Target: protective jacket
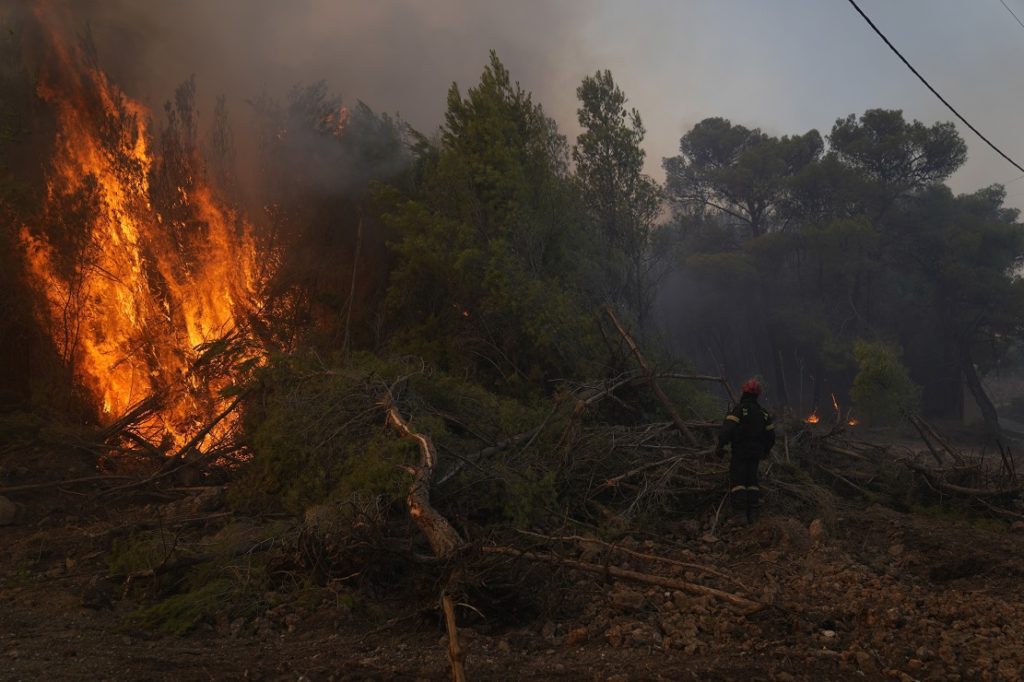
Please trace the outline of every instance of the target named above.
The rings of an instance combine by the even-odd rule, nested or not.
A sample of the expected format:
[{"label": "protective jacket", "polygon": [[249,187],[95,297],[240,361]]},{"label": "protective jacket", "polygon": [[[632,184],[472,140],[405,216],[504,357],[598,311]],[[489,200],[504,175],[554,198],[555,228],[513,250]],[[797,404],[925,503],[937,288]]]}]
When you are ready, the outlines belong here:
[{"label": "protective jacket", "polygon": [[775,442],[775,426],[769,413],[758,404],[756,394],[744,393],[740,401],[725,418],[719,434],[718,447],[721,451],[727,444],[731,445],[732,459],[755,460],[767,458]]}]

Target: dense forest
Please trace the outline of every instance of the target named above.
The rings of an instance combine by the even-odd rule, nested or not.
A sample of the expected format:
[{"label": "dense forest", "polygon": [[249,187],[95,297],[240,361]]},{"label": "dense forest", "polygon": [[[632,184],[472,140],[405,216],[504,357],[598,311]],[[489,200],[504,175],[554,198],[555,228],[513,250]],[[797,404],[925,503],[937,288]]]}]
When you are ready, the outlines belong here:
[{"label": "dense forest", "polygon": [[[605,376],[614,371],[595,311],[610,304],[666,358],[737,382],[752,373],[767,379],[771,403],[800,413],[829,408],[833,394],[866,419],[892,420],[904,407],[951,420],[963,416],[965,394],[976,402],[990,430],[998,431],[998,418],[983,377],[1013,368],[1020,339],[1022,230],[999,185],[956,196],[944,183],[966,160],[966,146],[952,124],[907,121],[900,111],[872,110],[839,118],[825,137],[817,131],[778,137],[719,118],[704,119],[682,135],[677,154],[665,156],[665,186],[644,174],[644,125],[608,70],[589,76],[578,87],[580,136],[571,143],[493,54],[479,81],[464,92],[453,84],[441,129],[422,133],[359,102],[349,108],[322,83],[297,87],[281,99],[265,92],[231,115],[223,97],[209,120],[198,120],[195,79],[185,82],[157,119],[152,145],[160,153],[147,179],[162,217],[199,230],[172,195],[185,179],[199,174],[253,223],[265,274],[259,307],[242,322],[263,346],[285,352],[412,354],[446,372],[463,375],[498,393],[517,397],[552,395],[561,379]],[[21,224],[46,222],[53,247],[67,260],[86,247],[75,229],[89,198],[68,195],[44,217],[32,215],[46,186],[48,113],[35,90],[20,33],[5,35],[3,136],[5,243],[3,344],[7,403],[47,400],[65,379],[41,351],[57,332],[39,329],[21,259]],[[233,121],[245,118],[245,154],[234,149]],[[886,401],[871,392],[879,380],[899,390]],[[57,351],[66,366],[77,350],[65,346]],[[134,126],[130,116],[114,121],[110,125]]]},{"label": "dense forest", "polygon": [[[643,118],[608,70],[595,71],[576,87],[578,136],[571,140],[492,51],[475,83],[450,85],[441,126],[425,131],[315,82],[238,101],[207,91],[198,72],[151,110],[111,79],[87,29],[69,32],[45,12],[13,12],[0,30],[0,453],[0,494],[36,496],[9,506],[1,526],[38,512],[46,542],[79,542],[78,524],[127,523],[95,531],[104,548],[79,559],[103,573],[82,581],[87,609],[131,599],[130,628],[178,637],[205,628],[230,637],[294,631],[301,615],[328,611],[341,621],[389,628],[410,618],[442,622],[455,680],[463,662],[455,620],[496,633],[537,623],[542,641],[709,654],[708,637],[748,653],[744,627],[778,643],[796,634],[829,639],[863,621],[878,631],[927,626],[929,609],[951,608],[940,590],[908,601],[921,617],[896,618],[866,603],[860,574],[875,571],[878,590],[914,592],[894,566],[937,583],[980,574],[957,554],[925,567],[886,529],[896,511],[1004,530],[1024,528],[1015,464],[1002,417],[1018,409],[990,388],[1019,376],[1024,338],[1024,227],[1000,184],[957,195],[946,183],[967,159],[967,147],[953,123],[910,120],[899,110],[873,108],[839,116],[828,130],[775,135],[716,116],[697,122],[663,155],[664,183],[650,176]],[[741,382],[756,375],[781,429],[764,488],[777,518],[752,530],[726,524],[727,474],[714,438]],[[822,675],[888,666],[858,638],[843,657],[807,664]],[[47,561],[65,561],[45,577],[78,578],[72,558],[42,549],[19,581]],[[644,593],[615,588],[610,607],[583,600],[610,592],[600,581],[643,585]],[[789,552],[815,564],[801,575],[781,569]],[[946,659],[920,646],[909,653],[923,667]],[[811,593],[798,607],[778,596],[793,588]],[[881,556],[842,555],[878,542]],[[744,533],[741,545],[720,545],[726,532]],[[939,432],[945,428],[968,440],[964,447]],[[26,527],[18,542],[42,544]],[[827,572],[833,584],[807,582]],[[988,670],[973,661],[955,670]]]}]

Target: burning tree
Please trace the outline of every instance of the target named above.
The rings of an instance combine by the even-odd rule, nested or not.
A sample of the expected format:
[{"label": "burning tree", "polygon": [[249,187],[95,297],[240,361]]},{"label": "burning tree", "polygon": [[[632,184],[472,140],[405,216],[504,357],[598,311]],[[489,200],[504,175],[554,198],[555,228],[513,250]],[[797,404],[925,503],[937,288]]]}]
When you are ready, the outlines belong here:
[{"label": "burning tree", "polygon": [[167,123],[155,146],[150,112],[115,86],[98,66],[88,42],[67,46],[41,8],[35,13],[45,49],[39,65],[37,95],[53,116],[54,136],[47,168],[45,200],[40,212],[20,228],[30,279],[45,303],[42,319],[63,358],[108,422],[146,399],[157,399],[163,408],[149,414],[144,427],[180,446],[212,417],[231,378],[196,371],[205,347],[245,328],[247,316],[256,310],[266,271],[257,266],[257,250],[251,225],[210,186],[196,143],[193,82],[179,89],[174,104],[167,107]]}]

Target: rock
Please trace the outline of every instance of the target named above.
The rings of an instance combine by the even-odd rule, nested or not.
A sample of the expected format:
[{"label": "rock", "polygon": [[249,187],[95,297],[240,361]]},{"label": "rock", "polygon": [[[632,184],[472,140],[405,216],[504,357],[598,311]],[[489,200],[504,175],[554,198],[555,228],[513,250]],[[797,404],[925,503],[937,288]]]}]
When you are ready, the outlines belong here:
[{"label": "rock", "polygon": [[616,625],[608,629],[604,634],[604,636],[609,645],[615,648],[621,647],[623,640],[623,635],[621,627]]},{"label": "rock", "polygon": [[14,523],[17,515],[17,506],[6,497],[0,496],[0,526],[6,526]]},{"label": "rock", "polygon": [[506,639],[501,639],[497,644],[497,651],[504,653],[508,653],[512,650],[509,641]]},{"label": "rock", "polygon": [[635,611],[642,610],[646,602],[646,597],[642,593],[632,590],[625,589],[614,592],[611,597],[611,602],[620,609]]},{"label": "rock", "polygon": [[672,594],[672,600],[676,608],[680,610],[686,610],[689,605],[689,601],[685,593],[681,591],[674,591]]},{"label": "rock", "polygon": [[706,533],[701,536],[701,541],[708,544],[712,544],[717,542],[720,540],[716,536],[710,533]]},{"label": "rock", "polygon": [[813,545],[821,545],[826,536],[825,528],[821,519],[814,519],[811,523],[808,529],[809,537]]},{"label": "rock", "polygon": [[904,546],[901,544],[893,544],[888,549],[888,553],[890,556],[897,557],[901,556],[904,552]]},{"label": "rock", "polygon": [[586,627],[581,627],[570,630],[566,636],[564,641],[567,646],[575,646],[586,642],[588,638],[588,632]]}]

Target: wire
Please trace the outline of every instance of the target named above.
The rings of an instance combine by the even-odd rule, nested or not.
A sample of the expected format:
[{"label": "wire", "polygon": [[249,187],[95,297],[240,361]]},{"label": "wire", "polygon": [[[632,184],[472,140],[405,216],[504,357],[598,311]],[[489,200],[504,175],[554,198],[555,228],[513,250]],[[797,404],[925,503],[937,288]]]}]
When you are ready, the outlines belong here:
[{"label": "wire", "polygon": [[1004,0],[999,0],[1003,6],[1013,17],[1022,28],[1024,28],[1024,24],[1021,20],[1006,3]]},{"label": "wire", "polygon": [[855,0],[847,0],[875,32],[920,81],[967,127],[973,132],[991,148],[1017,169],[1024,174],[1024,168],[1005,153],[962,116],[907,60],[871,20],[857,4]]}]

